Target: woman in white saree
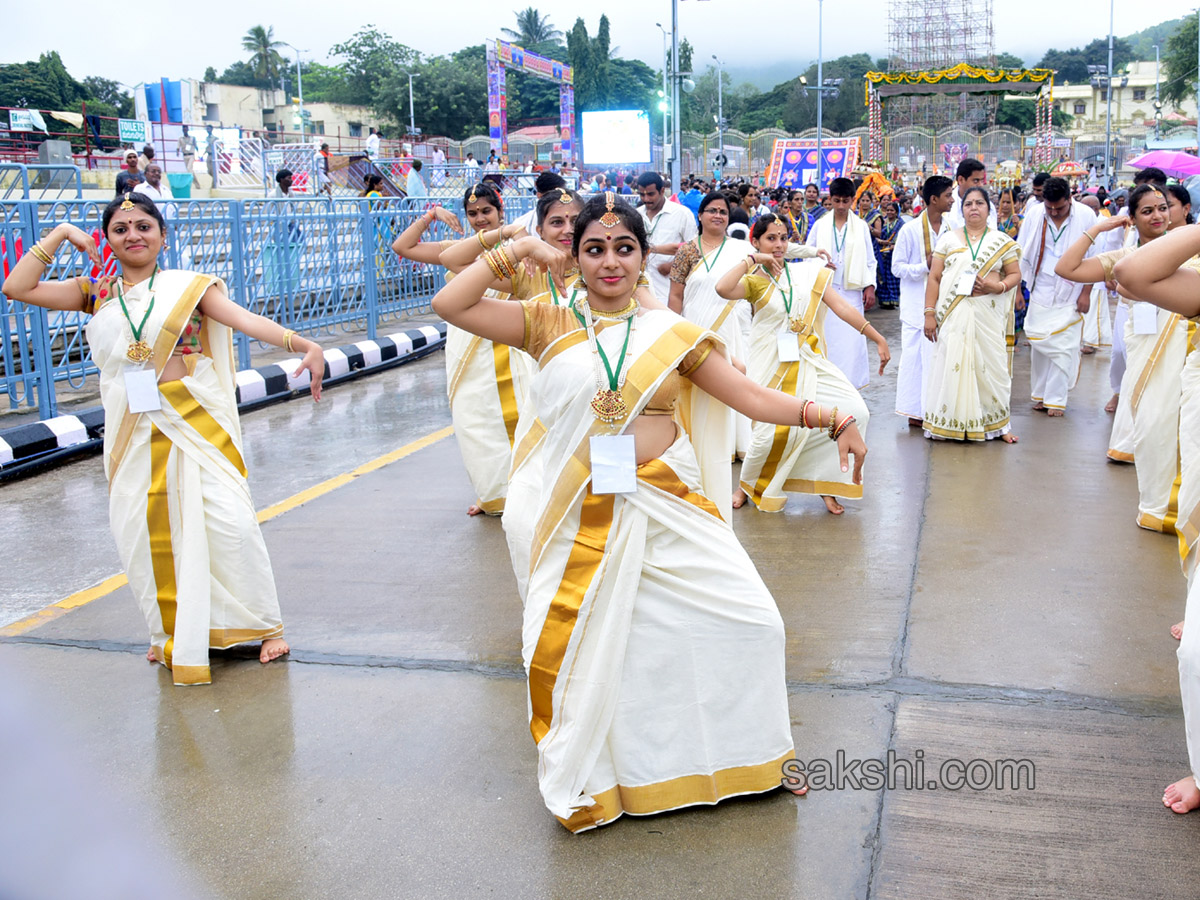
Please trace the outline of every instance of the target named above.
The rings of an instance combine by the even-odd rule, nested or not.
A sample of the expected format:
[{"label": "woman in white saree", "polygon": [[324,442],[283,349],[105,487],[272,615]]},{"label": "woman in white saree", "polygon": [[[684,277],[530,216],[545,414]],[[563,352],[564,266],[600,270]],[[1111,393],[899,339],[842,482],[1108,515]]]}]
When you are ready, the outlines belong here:
[{"label": "woman in white saree", "polygon": [[70,224],[60,224],[20,260],[2,288],[11,299],[48,308],[93,313],[85,331],[93,357],[100,369],[100,389],[105,412],[104,461],[110,496],[110,521],[131,589],[143,610],[152,639],[147,658],[170,668],[175,685],[210,683],[208,650],[261,640],[260,660],[265,663],[287,652],[272,571],[247,484],[234,384],[233,331],[304,354],[292,378],[308,373],[313,399],[319,399],[324,360],[320,346],[231,302],[220,279],[206,275],[158,268],[157,259],[164,245],[165,223],[152,200],[136,193],[115,199],[103,212],[102,230],[122,270],[117,278],[39,281],[42,272],[64,240],[100,264],[94,239]]},{"label": "woman in white saree", "polygon": [[[531,364],[526,356],[451,326],[447,331],[445,350],[448,395],[456,441],[478,501],[468,508],[468,515],[501,515],[505,509],[511,453],[521,407],[528,388]],[[523,230],[518,225],[503,225],[503,200],[492,185],[478,183],[465,191],[464,209],[475,240],[492,248]],[[427,264],[440,264],[440,255],[454,243],[450,241],[422,241],[422,235],[437,220],[462,233],[462,228],[453,214],[434,204],[398,237],[392,246],[400,257]]]},{"label": "woman in white saree", "polygon": [[1196,340],[1200,313],[1200,225],[1189,225],[1175,230],[1114,264],[1114,275],[1118,285],[1143,301],[1152,303],[1184,320],[1188,331],[1188,351],[1181,380],[1178,444],[1181,465],[1178,498],[1179,515],[1176,525],[1183,571],[1187,579],[1187,600],[1178,657],[1181,696],[1191,774],[1165,788],[1162,803],[1180,815],[1200,807],[1200,655],[1200,496],[1200,340]]},{"label": "woman in white saree", "polygon": [[649,814],[780,787],[782,765],[793,753],[784,670],[784,635],[780,614],[747,555],[702,488],[696,453],[673,417],[683,379],[756,419],[788,424],[802,420],[835,434],[844,468],[853,454],[858,481],[865,447],[851,417],[831,418],[831,410],[757,386],[727,363],[716,336],[666,309],[641,309],[634,292],[649,247],[643,220],[612,193],[591,197],[576,223],[574,258],[582,273],[565,307],[530,300],[514,305],[482,296],[492,276],[489,265],[519,265],[527,258],[550,270],[560,290],[571,258],[542,242],[521,240],[468,267],[434,298],[434,310],[459,327],[532,352],[540,367],[530,390],[543,475],[530,542],[523,653],[529,683],[530,728],[538,748],[538,782],[547,807],[572,832],[595,828],[625,814]]},{"label": "woman in white saree", "polygon": [[[748,356],[739,307],[746,306],[742,300],[727,300],[716,293],[716,284],[727,271],[738,266],[754,249],[748,241],[726,236],[730,207],[726,194],[714,191],[704,196],[699,206],[700,232],[695,239],[681,245],[671,266],[669,307],[688,320],[717,335],[723,342],[729,357],[741,365]],[[739,428],[749,434],[749,421],[704,392],[685,388],[681,411],[683,423],[693,436],[702,465],[702,477],[706,495],[713,501],[727,520],[731,511],[732,481],[731,460],[738,448]]]},{"label": "woman in white saree", "polygon": [[[1179,432],[1180,380],[1187,348],[1187,323],[1178,315],[1140,300],[1118,284],[1117,288],[1131,303],[1124,336],[1127,360],[1118,402],[1117,422],[1128,422],[1139,491],[1137,524],[1144,529],[1175,535],[1179,464],[1177,438]],[[1131,223],[1127,215],[1099,219],[1066,252],[1055,267],[1058,274],[1073,281],[1112,284],[1115,263],[1166,233],[1169,218],[1168,199],[1158,187],[1149,184],[1137,186],[1131,194],[1129,207],[1137,234],[1137,244],[1084,259],[1089,247],[1106,233]]]},{"label": "woman in white saree", "polygon": [[936,344],[926,399],[924,433],[927,438],[980,441],[1001,437],[1006,443],[1016,443],[1010,423],[1015,296],[1020,283],[1020,251],[1016,243],[1001,230],[988,228],[990,201],[985,189],[973,186],[963,195],[962,210],[965,228],[948,231],[938,240],[926,288],[925,335]]},{"label": "woman in white saree", "polygon": [[[833,271],[821,261],[784,262],[788,245],[786,226],[776,215],[766,214],[756,222],[750,236],[755,252],[730,269],[717,284],[717,293],[727,300],[748,300],[753,311],[747,375],[758,384],[799,397],[805,397],[853,414],[864,437],[869,414],[861,396],[842,372],[825,357],[824,324],[827,309],[874,342],[879,352],[881,375],[891,356],[886,341],[861,314],[830,287]],[[829,512],[838,515],[845,511],[837,497],[861,499],[863,487],[841,471],[836,449],[807,429],[755,422],[749,451],[741,468],[741,484],[733,499],[734,508],[743,506],[748,496],[760,511],[779,512],[785,507],[787,491],[821,495]]]}]

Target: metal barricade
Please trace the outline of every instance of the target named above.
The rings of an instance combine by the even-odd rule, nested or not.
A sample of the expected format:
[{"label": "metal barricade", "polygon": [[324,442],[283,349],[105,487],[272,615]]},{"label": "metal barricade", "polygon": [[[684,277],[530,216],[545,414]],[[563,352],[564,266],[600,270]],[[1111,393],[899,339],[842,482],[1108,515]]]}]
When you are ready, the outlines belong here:
[{"label": "metal barricade", "polygon": [[82,174],[78,166],[62,164],[24,164],[5,162],[0,164],[0,200],[19,199],[30,199],[34,191],[39,194],[38,199],[49,200],[73,198],[78,199],[82,197]]},{"label": "metal barricade", "polygon": [[[160,261],[164,267],[201,271],[222,278],[234,302],[298,331],[320,337],[365,330],[368,339],[376,337],[381,322],[427,311],[433,296],[445,283],[443,268],[401,259],[390,249],[395,238],[424,212],[428,201],[393,198],[320,199],[271,199],[176,200],[164,206],[168,244]],[[41,419],[57,415],[55,386],[64,382],[77,389],[99,373],[84,339],[85,313],[51,311],[11,301],[0,293],[0,391],[7,395],[10,408],[37,406]],[[65,241],[59,247],[45,277],[60,279],[116,274],[117,266],[99,228],[104,202],[80,200],[48,201],[0,201],[0,259],[5,277],[21,255],[59,223],[72,223],[95,238],[105,265],[98,267]],[[239,368],[250,368],[255,342],[237,332],[235,342]],[[533,207],[532,195],[506,198],[506,215],[510,221]],[[439,221],[425,233],[424,240],[452,239],[457,236]],[[443,203],[467,227],[460,198]]]}]

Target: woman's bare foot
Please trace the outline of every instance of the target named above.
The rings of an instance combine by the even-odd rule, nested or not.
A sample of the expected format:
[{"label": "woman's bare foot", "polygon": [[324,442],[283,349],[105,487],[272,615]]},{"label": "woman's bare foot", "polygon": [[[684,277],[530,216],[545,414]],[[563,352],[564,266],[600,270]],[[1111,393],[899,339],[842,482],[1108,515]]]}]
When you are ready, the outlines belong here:
[{"label": "woman's bare foot", "polygon": [[1163,796],[1163,804],[1177,814],[1185,814],[1200,806],[1200,790],[1197,786],[1194,778],[1190,775],[1166,787]]},{"label": "woman's bare foot", "polygon": [[153,645],[148,650],[146,656],[147,661],[153,663],[157,663],[158,661],[156,655],[155,656]]},{"label": "woman's bare foot", "polygon": [[265,664],[278,658],[290,652],[290,648],[286,641],[280,638],[263,641],[260,653],[260,662]]},{"label": "woman's bare foot", "polygon": [[1104,410],[1107,413],[1115,413],[1119,404],[1119,393],[1115,393],[1107,404],[1105,405]]},{"label": "woman's bare foot", "polygon": [[470,516],[477,516],[485,513],[481,506],[477,504],[474,504],[468,508],[467,515]]},{"label": "woman's bare foot", "polygon": [[1015,434],[1007,433],[1000,436],[1005,443],[1012,444],[1018,443],[1019,439]]},{"label": "woman's bare foot", "polygon": [[1049,408],[1046,410],[1048,417],[1063,417],[1066,410],[1059,409]]},{"label": "woman's bare foot", "polygon": [[1183,620],[1170,628],[1170,633],[1173,638],[1177,640],[1181,640],[1183,631],[1184,624]]},{"label": "woman's bare foot", "polygon": [[923,426],[923,419],[912,417],[908,417],[908,423],[910,427],[919,427]]},{"label": "woman's bare foot", "polygon": [[744,490],[740,489],[734,492],[732,499],[732,507],[736,509],[742,507],[746,502],[748,498]]},{"label": "woman's bare foot", "polygon": [[1096,353],[1096,348],[1089,346],[1084,345],[1081,349],[1081,353],[1084,355],[1090,355]]},{"label": "woman's bare foot", "polygon": [[1046,411],[1046,408],[1043,402],[1034,402],[1032,409],[1036,411]]},{"label": "woman's bare foot", "polygon": [[828,495],[822,495],[822,499],[823,499],[829,513],[836,515],[841,515],[844,511],[844,506],[839,503],[835,497]]}]

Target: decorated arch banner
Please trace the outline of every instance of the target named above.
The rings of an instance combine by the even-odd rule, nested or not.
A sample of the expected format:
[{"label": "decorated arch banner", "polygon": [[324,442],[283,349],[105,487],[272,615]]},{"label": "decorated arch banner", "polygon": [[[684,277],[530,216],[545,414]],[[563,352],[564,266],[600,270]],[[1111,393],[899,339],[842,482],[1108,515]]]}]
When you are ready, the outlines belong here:
[{"label": "decorated arch banner", "polygon": [[822,139],[819,160],[816,139],[782,138],[776,139],[766,178],[766,186],[772,188],[801,188],[810,183],[817,183],[825,191],[834,177],[849,177],[859,158],[860,137]]},{"label": "decorated arch banner", "polygon": [[487,42],[486,48],[489,136],[491,147],[504,157],[508,154],[506,70],[523,71],[558,84],[560,96],[560,118],[558,138],[554,143],[554,152],[559,153],[564,161],[572,161],[576,154],[573,74],[570,66],[528,51],[517,45],[501,40]]}]

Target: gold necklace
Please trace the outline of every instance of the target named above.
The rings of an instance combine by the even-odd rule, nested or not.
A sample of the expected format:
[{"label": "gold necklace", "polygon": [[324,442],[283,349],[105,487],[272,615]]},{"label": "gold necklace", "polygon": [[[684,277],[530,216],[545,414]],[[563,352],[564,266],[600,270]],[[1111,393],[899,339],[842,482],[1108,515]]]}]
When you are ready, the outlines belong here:
[{"label": "gold necklace", "polygon": [[639,308],[639,304],[636,295],[631,297],[627,305],[618,310],[612,311],[603,310],[593,307],[591,309],[592,314],[597,317],[610,320],[624,320],[634,315]]}]

